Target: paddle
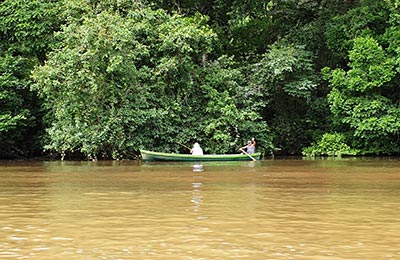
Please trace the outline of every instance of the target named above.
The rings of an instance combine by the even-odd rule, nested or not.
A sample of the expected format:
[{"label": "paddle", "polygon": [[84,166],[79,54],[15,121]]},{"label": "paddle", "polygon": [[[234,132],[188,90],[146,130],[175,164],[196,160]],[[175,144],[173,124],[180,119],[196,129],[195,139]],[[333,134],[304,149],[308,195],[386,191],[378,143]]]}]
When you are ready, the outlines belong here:
[{"label": "paddle", "polygon": [[191,148],[185,145],[178,142],[175,142],[178,144],[190,150],[191,152]]},{"label": "paddle", "polygon": [[249,157],[254,161],[256,161],[256,159],[249,154],[241,148],[239,150],[241,151]]}]

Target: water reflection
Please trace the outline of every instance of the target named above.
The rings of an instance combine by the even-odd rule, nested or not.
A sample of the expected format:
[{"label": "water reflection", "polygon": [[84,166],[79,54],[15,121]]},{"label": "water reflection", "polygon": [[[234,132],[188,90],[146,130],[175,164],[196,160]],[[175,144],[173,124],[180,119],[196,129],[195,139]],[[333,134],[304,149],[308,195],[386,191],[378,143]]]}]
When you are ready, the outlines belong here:
[{"label": "water reflection", "polygon": [[251,167],[251,168],[256,166],[256,161],[248,161],[247,163],[247,167]]},{"label": "water reflection", "polygon": [[203,197],[201,193],[201,188],[203,184],[199,182],[195,182],[197,183],[192,183],[193,190],[192,193],[191,202],[193,203],[192,207],[195,212],[197,212],[198,211],[200,207],[203,202]]},{"label": "water reflection", "polygon": [[197,163],[193,164],[192,168],[193,172],[203,172],[204,170],[203,165],[200,163]]}]

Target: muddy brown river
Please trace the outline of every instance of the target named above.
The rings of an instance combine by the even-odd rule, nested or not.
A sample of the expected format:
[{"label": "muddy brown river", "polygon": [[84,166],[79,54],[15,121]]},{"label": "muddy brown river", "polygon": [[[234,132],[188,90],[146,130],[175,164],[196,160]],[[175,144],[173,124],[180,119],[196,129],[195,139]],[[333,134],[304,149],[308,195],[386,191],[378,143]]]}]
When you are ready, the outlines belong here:
[{"label": "muddy brown river", "polygon": [[0,259],[153,259],[190,260],[219,259],[284,260],[293,259],[316,260],[363,260],[400,259],[400,158],[326,160],[278,159],[253,162],[214,162],[198,164],[190,163],[143,163],[139,161],[73,162],[18,162],[0,161]]}]

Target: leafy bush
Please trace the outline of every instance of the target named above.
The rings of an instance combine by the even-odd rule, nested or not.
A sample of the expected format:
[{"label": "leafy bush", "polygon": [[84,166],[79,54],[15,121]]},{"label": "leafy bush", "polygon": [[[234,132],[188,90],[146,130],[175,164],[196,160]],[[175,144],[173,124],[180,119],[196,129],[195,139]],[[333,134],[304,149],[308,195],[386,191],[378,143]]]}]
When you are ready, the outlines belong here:
[{"label": "leafy bush", "polygon": [[331,156],[354,155],[358,155],[359,151],[350,147],[350,146],[346,144],[346,138],[344,134],[338,133],[325,133],[319,141],[311,146],[303,149],[303,155],[310,156],[319,156],[324,155]]}]

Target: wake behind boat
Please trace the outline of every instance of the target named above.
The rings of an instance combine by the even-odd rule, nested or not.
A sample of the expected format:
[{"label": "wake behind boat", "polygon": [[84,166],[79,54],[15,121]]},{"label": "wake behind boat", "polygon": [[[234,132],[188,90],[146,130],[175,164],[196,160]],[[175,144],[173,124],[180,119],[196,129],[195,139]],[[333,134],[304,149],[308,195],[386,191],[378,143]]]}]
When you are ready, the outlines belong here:
[{"label": "wake behind boat", "polygon": [[[218,154],[198,155],[184,154],[166,153],[143,150],[140,150],[142,157],[143,161],[193,161],[197,162],[202,161],[245,161],[252,160],[252,158],[245,154]],[[255,159],[259,160],[261,156],[261,153],[255,153],[250,155]]]}]

